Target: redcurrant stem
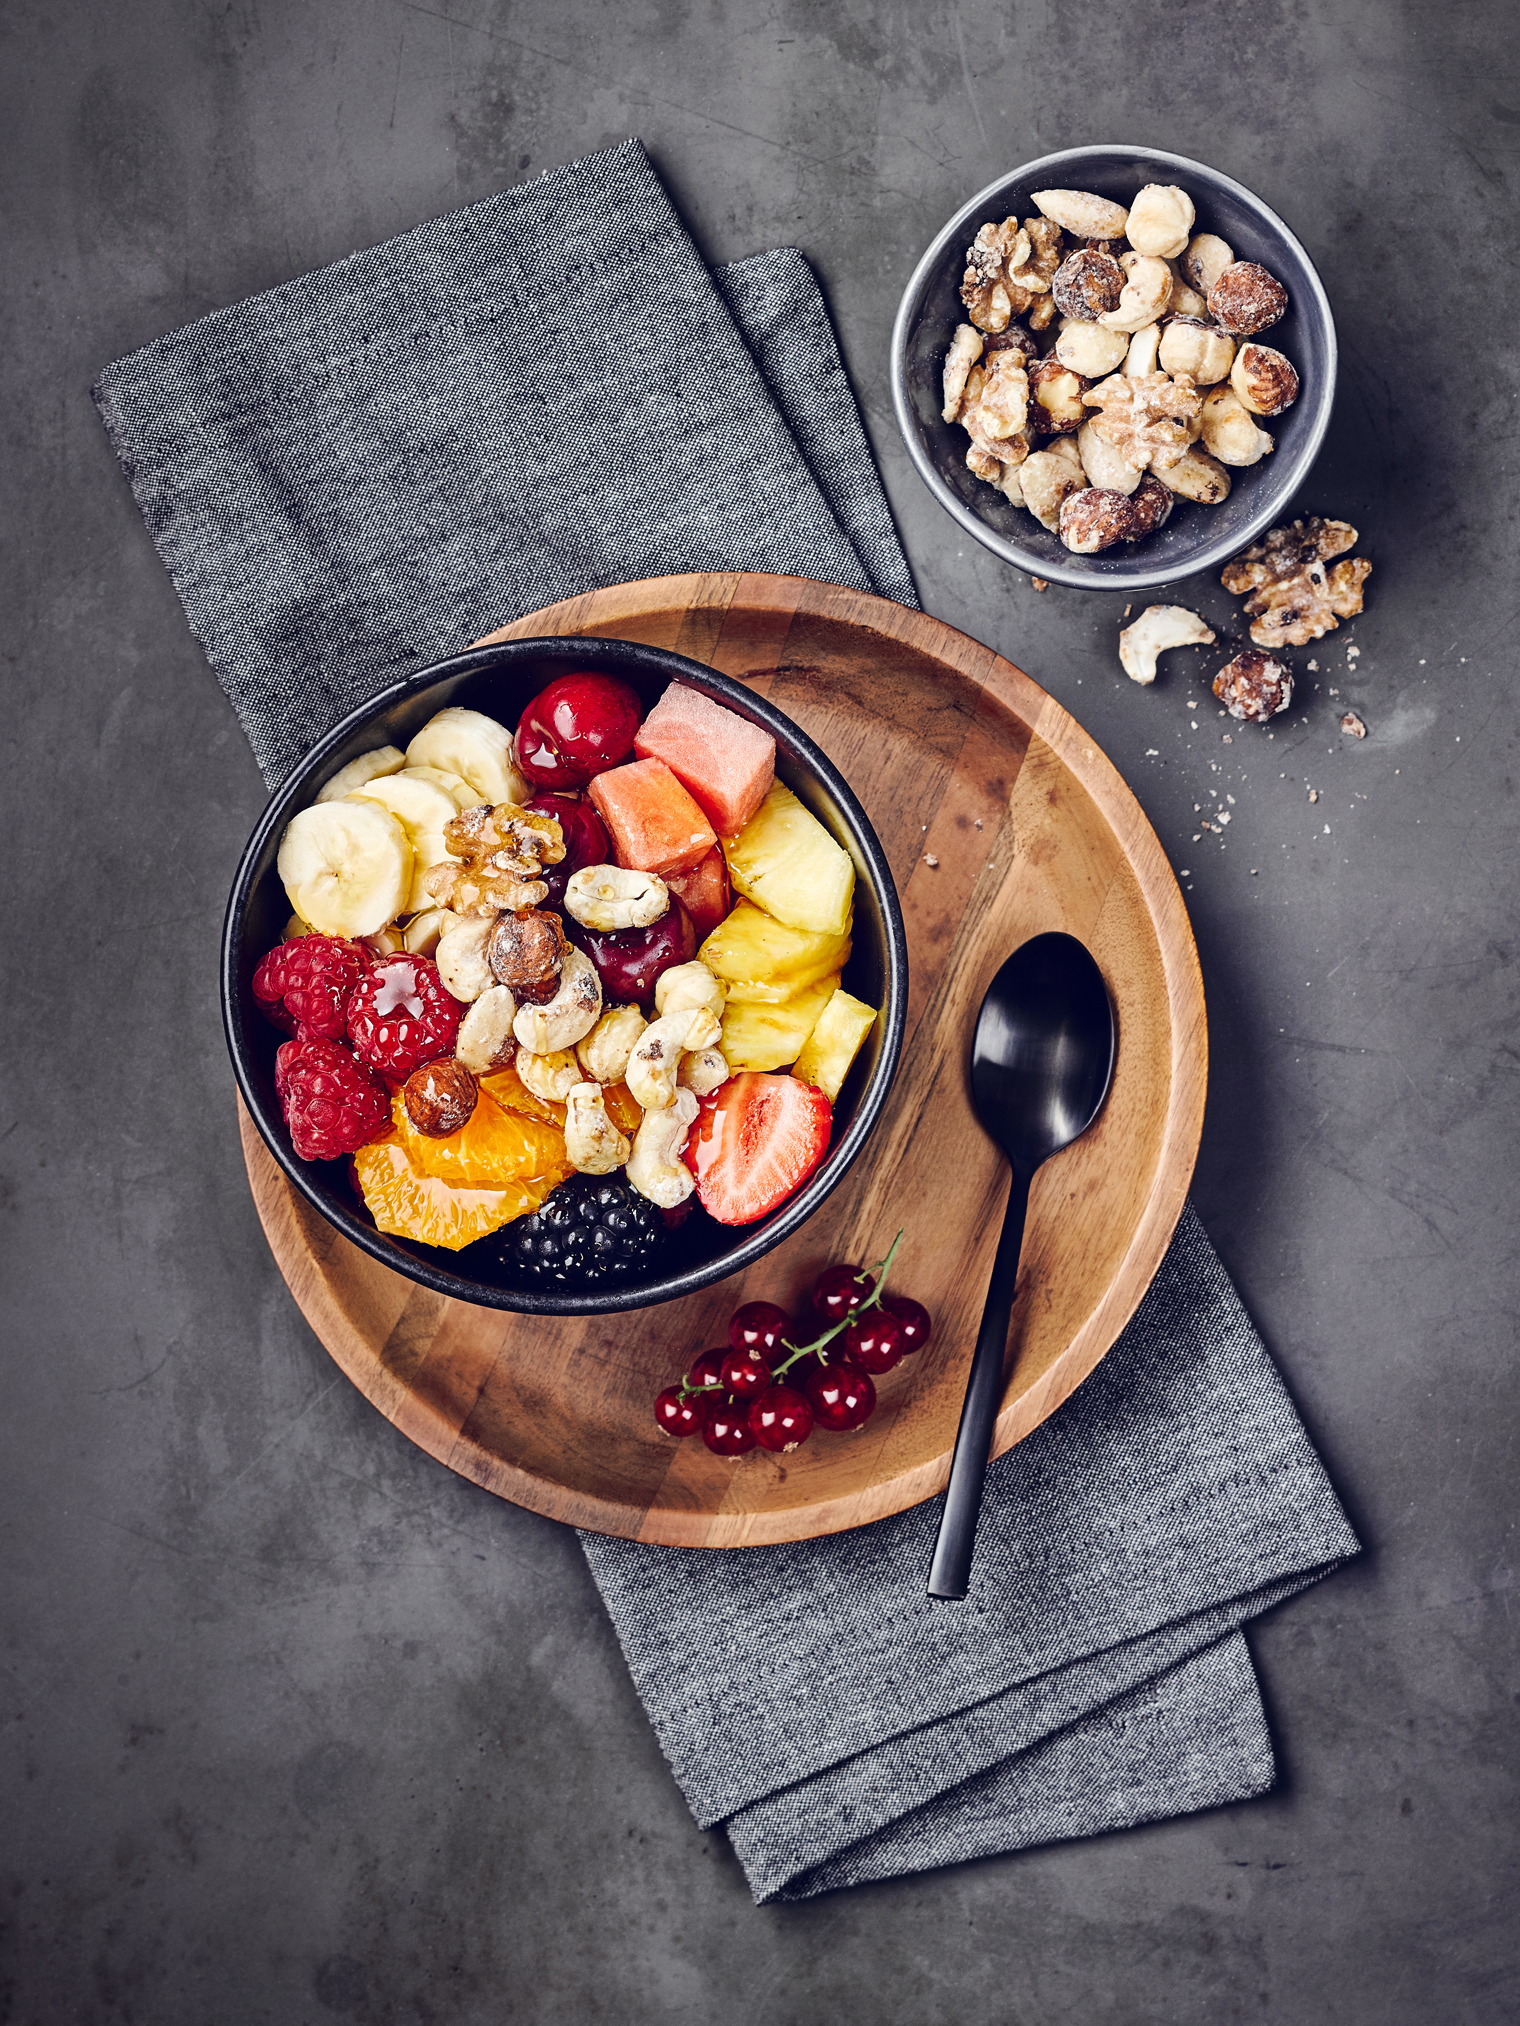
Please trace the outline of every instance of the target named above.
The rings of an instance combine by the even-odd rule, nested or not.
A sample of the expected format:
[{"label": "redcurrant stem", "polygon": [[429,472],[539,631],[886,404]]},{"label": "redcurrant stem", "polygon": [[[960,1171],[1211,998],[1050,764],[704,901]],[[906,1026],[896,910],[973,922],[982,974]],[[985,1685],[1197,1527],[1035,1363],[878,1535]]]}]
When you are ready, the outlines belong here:
[{"label": "redcurrant stem", "polygon": [[877,1263],[872,1290],[854,1310],[807,1345],[795,1347],[783,1338],[783,1346],[792,1353],[784,1362],[773,1370],[772,1383],[779,1382],[795,1363],[820,1350],[858,1319],[864,1311],[878,1305],[904,1234],[900,1229],[886,1257]]}]

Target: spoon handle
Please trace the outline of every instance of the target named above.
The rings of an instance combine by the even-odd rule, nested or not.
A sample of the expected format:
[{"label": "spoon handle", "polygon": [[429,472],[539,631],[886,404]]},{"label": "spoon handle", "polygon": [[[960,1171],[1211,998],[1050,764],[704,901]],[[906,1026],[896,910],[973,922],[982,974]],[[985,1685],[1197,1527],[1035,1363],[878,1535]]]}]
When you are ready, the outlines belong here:
[{"label": "spoon handle", "polygon": [[1013,1169],[1006,1210],[971,1367],[928,1584],[930,1598],[953,1600],[966,1597],[988,1456],[1002,1390],[1003,1364],[1032,1177]]}]

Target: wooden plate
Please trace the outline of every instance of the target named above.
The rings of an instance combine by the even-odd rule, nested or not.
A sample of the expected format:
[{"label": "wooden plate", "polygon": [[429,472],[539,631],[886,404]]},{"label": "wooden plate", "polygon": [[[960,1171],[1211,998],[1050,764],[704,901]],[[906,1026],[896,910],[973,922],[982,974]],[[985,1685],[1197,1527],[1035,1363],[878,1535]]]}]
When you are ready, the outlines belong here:
[{"label": "wooden plate", "polygon": [[[912,978],[903,1065],[873,1140],[817,1217],[746,1275],[663,1307],[600,1318],[532,1319],[434,1296],[362,1255],[290,1190],[246,1116],[242,1141],[256,1205],[283,1275],[320,1340],[373,1405],[429,1453],[487,1489],[548,1516],[599,1532],[679,1546],[745,1546],[830,1534],[906,1508],[943,1488],[1006,1188],[1006,1169],[970,1111],[966,1056],[977,1007],[996,968],[1029,935],[1064,928],[1092,948],[1117,1004],[1119,1043],[1112,1093],[1094,1130],[1039,1171],[1032,1194],[994,1453],[1021,1439],[1065,1399],[1112,1345],[1155,1273],[1184,1202],[1200,1136],[1206,1083],[1206,1031],[1200,971],[1182,899],[1159,843],[1120,775],[1068,714],[1015,666],[940,622],[863,593],[777,576],[694,574],[615,587],[536,612],[489,638],[595,633],[661,644],[750,683],[794,718],[842,770],[870,815],[893,867],[906,917]],[[770,1298],[797,1311],[822,1264],[877,1261],[904,1229],[894,1286],[923,1300],[934,1318],[933,1342],[880,1381],[878,1412],[859,1434],[816,1436],[791,1456],[719,1461],[695,1438],[675,1444],[654,1430],[651,1400],[701,1349],[724,1340],[728,1316],[741,1299]]]}]

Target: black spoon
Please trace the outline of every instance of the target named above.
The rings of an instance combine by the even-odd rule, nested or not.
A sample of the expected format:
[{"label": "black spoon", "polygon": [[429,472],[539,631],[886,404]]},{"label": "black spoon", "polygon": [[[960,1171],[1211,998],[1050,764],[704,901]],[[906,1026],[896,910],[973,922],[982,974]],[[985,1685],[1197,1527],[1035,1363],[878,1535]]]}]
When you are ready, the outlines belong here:
[{"label": "black spoon", "polygon": [[1083,1134],[1098,1114],[1109,1090],[1116,1045],[1113,1011],[1101,973],[1085,946],[1070,935],[1052,931],[1025,942],[998,970],[983,1000],[972,1045],[971,1086],[979,1121],[1008,1157],[1012,1172],[1005,1216],[974,1353],[927,1590],[934,1599],[961,1599],[967,1591],[986,1466],[1002,1388],[1003,1364],[1031,1182],[1040,1164]]}]

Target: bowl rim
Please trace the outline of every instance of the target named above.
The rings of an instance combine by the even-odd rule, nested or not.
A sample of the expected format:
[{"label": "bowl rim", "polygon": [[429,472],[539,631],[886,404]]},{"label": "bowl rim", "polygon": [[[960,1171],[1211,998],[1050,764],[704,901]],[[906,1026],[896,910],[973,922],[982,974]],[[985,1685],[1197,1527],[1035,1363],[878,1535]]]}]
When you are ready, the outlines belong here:
[{"label": "bowl rim", "polygon": [[[1083,591],[1128,593],[1186,580],[1238,554],[1281,516],[1313,466],[1328,430],[1336,392],[1338,347],[1334,316],[1316,267],[1299,238],[1261,198],[1226,173],[1193,159],[1154,148],[1095,142],[1041,156],[998,177],[967,201],[938,233],[915,266],[899,302],[890,340],[890,385],[897,424],[912,463],[940,505],[983,546],[1031,576]],[[993,529],[944,483],[919,435],[908,392],[906,363],[910,324],[947,248],[1000,191],[1098,155],[1112,155],[1165,168],[1227,190],[1286,242],[1302,263],[1325,336],[1329,361],[1315,396],[1310,430],[1295,452],[1288,485],[1270,501],[1266,500],[1233,532],[1204,543],[1183,569],[1145,565],[1142,552],[1134,552],[1138,567],[1121,575],[1094,577],[1071,564],[1030,551]]]},{"label": "bowl rim", "polygon": [[[792,719],[734,678],[672,650],[606,635],[533,635],[476,646],[428,665],[388,686],[351,712],[322,737],[274,790],[241,855],[225,912],[220,957],[220,995],[223,1027],[238,1089],[264,1143],[288,1180],[339,1233],[379,1263],[431,1290],[469,1304],[523,1314],[598,1315],[661,1305],[741,1273],[805,1223],[846,1176],[877,1122],[895,1077],[905,1033],[908,983],[907,933],[887,856],[864,809],[837,768]],[[823,783],[842,816],[881,906],[885,960],[882,1046],[850,1122],[809,1181],[733,1250],[647,1287],[579,1293],[491,1288],[395,1246],[347,1206],[336,1204],[318,1184],[312,1166],[293,1155],[282,1118],[268,1106],[248,1064],[240,979],[242,932],[258,861],[273,834],[303,802],[329,756],[368,722],[437,682],[486,671],[498,664],[550,656],[561,661],[584,654],[586,664],[639,665],[672,681],[686,677],[760,722]]]}]

